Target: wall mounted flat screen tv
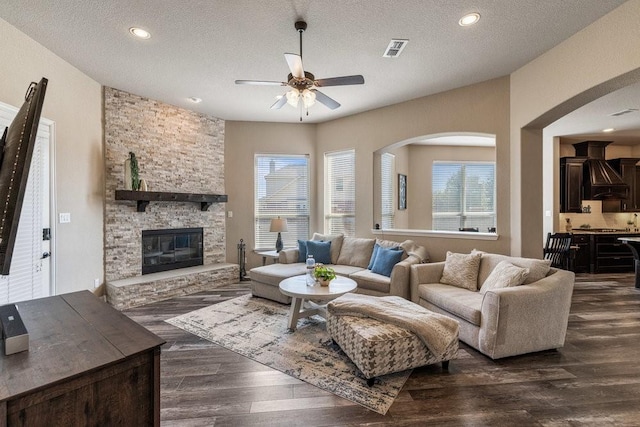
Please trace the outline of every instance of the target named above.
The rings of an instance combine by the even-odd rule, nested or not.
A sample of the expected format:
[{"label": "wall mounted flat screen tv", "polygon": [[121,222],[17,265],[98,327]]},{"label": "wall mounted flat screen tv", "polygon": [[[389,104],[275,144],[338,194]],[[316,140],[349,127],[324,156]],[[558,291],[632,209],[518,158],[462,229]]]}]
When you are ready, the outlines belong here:
[{"label": "wall mounted flat screen tv", "polygon": [[24,102],[11,124],[5,130],[3,136],[0,140],[0,275],[8,275],[10,268],[24,196],[26,188],[37,131],[48,80],[43,77],[38,84],[34,82],[29,85]]}]

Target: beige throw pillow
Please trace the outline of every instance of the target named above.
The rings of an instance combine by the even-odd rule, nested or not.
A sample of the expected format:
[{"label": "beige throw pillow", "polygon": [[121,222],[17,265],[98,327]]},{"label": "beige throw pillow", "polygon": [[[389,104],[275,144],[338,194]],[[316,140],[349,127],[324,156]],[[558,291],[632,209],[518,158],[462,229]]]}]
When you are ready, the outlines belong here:
[{"label": "beige throw pillow", "polygon": [[506,261],[516,266],[523,268],[528,268],[530,271],[523,284],[529,284],[542,279],[547,275],[550,269],[551,260],[547,260],[531,258],[515,257],[498,254],[489,253],[480,251],[474,249],[472,253],[482,254],[482,258],[479,276],[480,281],[486,280],[497,264],[502,261]]},{"label": "beige throw pillow", "polygon": [[491,290],[501,288],[518,286],[524,283],[530,272],[529,268],[524,268],[516,266],[506,261],[500,261],[487,278],[480,289],[480,293],[483,294]]},{"label": "beige throw pillow", "polygon": [[465,254],[453,253],[448,250],[442,276],[440,280],[441,283],[450,285],[474,291],[478,291],[477,282],[478,273],[480,262],[481,254],[477,253]]},{"label": "beige throw pillow", "polygon": [[375,239],[347,237],[344,237],[337,264],[342,265],[357,266],[355,267],[367,268],[369,264],[375,243]]}]

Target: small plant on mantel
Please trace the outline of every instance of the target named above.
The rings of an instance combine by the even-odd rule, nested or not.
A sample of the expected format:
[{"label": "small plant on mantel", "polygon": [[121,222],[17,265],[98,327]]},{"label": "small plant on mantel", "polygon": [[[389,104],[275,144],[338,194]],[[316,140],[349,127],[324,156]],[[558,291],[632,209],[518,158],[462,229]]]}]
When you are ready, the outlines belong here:
[{"label": "small plant on mantel", "polygon": [[316,264],[313,274],[315,278],[319,281],[322,286],[328,286],[329,282],[337,277],[334,270],[330,267],[328,267],[322,264]]},{"label": "small plant on mantel", "polygon": [[129,152],[130,158],[131,178],[131,182],[132,190],[137,191],[140,189],[139,168],[138,164],[137,159],[134,152]]}]

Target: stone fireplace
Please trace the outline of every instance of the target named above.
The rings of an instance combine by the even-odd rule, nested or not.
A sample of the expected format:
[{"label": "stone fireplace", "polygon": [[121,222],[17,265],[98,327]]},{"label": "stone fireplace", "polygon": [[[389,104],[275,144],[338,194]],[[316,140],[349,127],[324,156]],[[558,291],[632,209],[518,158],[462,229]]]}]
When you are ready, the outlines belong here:
[{"label": "stone fireplace", "polygon": [[[225,194],[224,175],[224,121],[112,88],[104,87],[105,226],[104,232],[105,278],[109,303],[121,308],[188,293],[187,288],[207,282],[210,287],[232,283],[239,276],[238,265],[226,263],[225,218],[225,203],[214,203],[204,212],[199,203],[172,201],[151,201],[143,213],[137,211],[136,202],[115,200],[115,190],[124,190],[124,162],[133,151],[138,161],[140,178],[145,179],[150,191],[184,193]],[[163,229],[201,229],[201,267],[190,267],[172,271],[152,271],[143,276],[143,231]],[[113,302],[108,293],[119,291],[122,284],[135,283],[154,283],[145,291],[127,290],[127,294],[137,302],[121,301]],[[158,267],[171,257],[169,253],[148,258],[148,263]],[[179,283],[179,290],[173,291],[167,280]],[[194,277],[185,277],[191,269],[198,269]],[[182,247],[181,258],[188,251]]]}]

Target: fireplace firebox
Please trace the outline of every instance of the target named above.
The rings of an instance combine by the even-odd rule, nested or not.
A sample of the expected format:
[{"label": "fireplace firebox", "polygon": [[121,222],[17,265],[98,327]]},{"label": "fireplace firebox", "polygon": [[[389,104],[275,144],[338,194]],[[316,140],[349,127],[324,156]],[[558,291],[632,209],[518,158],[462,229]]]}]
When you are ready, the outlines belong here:
[{"label": "fireplace firebox", "polygon": [[195,266],[203,264],[203,228],[186,228],[182,229],[142,230],[142,275],[151,273]]}]

